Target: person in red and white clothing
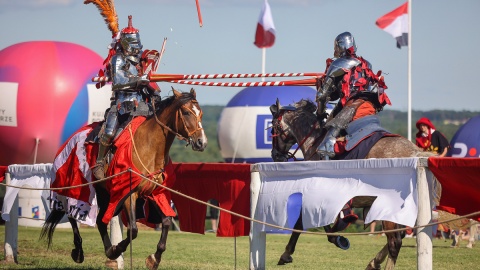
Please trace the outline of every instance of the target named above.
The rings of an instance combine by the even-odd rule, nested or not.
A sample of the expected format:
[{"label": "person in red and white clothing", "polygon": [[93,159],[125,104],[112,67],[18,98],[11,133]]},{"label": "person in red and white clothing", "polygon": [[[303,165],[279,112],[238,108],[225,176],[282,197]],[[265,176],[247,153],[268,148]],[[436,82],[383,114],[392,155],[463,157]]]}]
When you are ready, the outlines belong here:
[{"label": "person in red and white clothing", "polygon": [[417,121],[416,126],[418,130],[416,137],[416,145],[426,151],[432,152],[436,154],[441,157],[445,157],[448,151],[449,147],[449,142],[445,136],[439,131],[435,127],[428,118],[422,117]]}]

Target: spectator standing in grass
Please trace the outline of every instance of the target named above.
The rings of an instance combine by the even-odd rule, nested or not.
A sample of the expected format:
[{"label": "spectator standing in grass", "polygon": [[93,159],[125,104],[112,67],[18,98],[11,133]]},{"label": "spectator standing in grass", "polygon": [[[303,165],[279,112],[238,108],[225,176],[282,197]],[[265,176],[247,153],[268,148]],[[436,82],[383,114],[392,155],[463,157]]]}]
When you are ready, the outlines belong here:
[{"label": "spectator standing in grass", "polygon": [[[219,214],[219,210],[218,209],[213,207],[209,207],[209,219],[211,223],[211,232],[217,233],[218,223],[219,222],[217,222]],[[217,206],[218,208],[219,204],[218,201],[215,199],[210,199],[208,202],[213,205]]]}]

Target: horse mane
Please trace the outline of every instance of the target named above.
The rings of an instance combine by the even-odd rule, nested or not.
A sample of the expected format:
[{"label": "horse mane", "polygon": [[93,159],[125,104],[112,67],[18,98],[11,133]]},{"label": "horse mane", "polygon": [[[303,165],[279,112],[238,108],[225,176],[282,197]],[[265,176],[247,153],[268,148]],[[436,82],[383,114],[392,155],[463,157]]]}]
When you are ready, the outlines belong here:
[{"label": "horse mane", "polygon": [[311,129],[311,125],[317,121],[317,118],[315,112],[317,107],[313,101],[306,99],[301,99],[301,100],[293,104],[297,110],[293,111],[294,116],[292,118],[292,123],[296,123],[295,126],[301,130],[304,134],[308,133]]},{"label": "horse mane", "polygon": [[157,111],[162,111],[168,107],[173,106],[171,105],[181,106],[191,101],[196,99],[195,94],[194,94],[190,92],[182,92],[180,97],[177,98],[175,95],[170,96],[163,99],[159,102],[155,104],[156,110]]}]

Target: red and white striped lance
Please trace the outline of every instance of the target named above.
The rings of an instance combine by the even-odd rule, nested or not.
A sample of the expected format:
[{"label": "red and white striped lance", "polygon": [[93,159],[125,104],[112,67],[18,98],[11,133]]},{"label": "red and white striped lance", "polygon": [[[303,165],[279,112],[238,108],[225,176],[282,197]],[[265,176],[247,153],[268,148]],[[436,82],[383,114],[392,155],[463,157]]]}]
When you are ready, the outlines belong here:
[{"label": "red and white striped lance", "polygon": [[279,81],[274,81],[252,82],[211,82],[197,81],[179,80],[175,80],[169,81],[170,83],[187,84],[192,85],[209,86],[232,87],[240,87],[263,86],[316,86],[316,79],[305,79],[303,80]]},{"label": "red and white striped lance", "polygon": [[323,73],[248,73],[244,74],[194,74],[190,75],[174,74],[150,74],[150,80],[153,81],[179,80],[204,79],[219,79],[252,78],[279,77],[308,77],[306,76],[320,77],[324,75]]},{"label": "red and white striped lance", "polygon": [[[248,73],[246,74],[193,74],[189,75],[177,74],[150,74],[149,78],[151,82],[155,82],[168,81],[176,83],[180,83],[176,81],[199,79],[225,79],[248,78],[262,78],[285,77],[322,77],[325,73]],[[110,78],[107,76],[99,76],[92,78],[92,82],[109,82]],[[217,83],[216,85],[212,84],[208,86],[220,86],[225,83]],[[268,84],[277,82],[267,82]],[[203,83],[197,85],[204,85]]]},{"label": "red and white striped lance", "polygon": [[92,82],[109,82],[111,81],[109,77],[107,76],[97,76],[92,78]]}]

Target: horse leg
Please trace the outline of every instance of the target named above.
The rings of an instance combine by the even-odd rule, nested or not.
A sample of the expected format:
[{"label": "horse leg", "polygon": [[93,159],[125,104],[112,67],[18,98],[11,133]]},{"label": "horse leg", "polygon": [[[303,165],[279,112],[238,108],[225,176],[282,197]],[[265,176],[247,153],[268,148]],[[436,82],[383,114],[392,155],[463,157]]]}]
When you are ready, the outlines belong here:
[{"label": "horse leg", "polygon": [[[293,260],[292,256],[295,250],[296,244],[300,235],[300,233],[296,232],[292,232],[291,236],[283,254],[281,256],[277,264],[278,265],[284,265],[287,263],[291,263],[294,261]],[[296,230],[303,230],[302,216],[301,212],[297,221],[294,226],[295,231]]]},{"label": "horse leg", "polygon": [[[292,232],[291,236],[283,254],[281,256],[277,264],[278,265],[284,265],[287,263],[291,263],[294,261],[293,260],[292,256],[295,250],[296,244],[300,235],[300,233],[296,232]],[[296,230],[303,230],[302,214],[300,213],[299,217],[294,226],[295,231]]]},{"label": "horse leg", "polygon": [[97,197],[97,201],[99,210],[97,214],[96,223],[102,242],[104,246],[105,255],[108,257],[108,253],[111,253],[112,246],[110,238],[108,232],[108,226],[102,220],[105,214],[106,210],[108,206],[109,198],[110,196],[106,189],[98,185],[94,185]]},{"label": "horse leg", "polygon": [[386,244],[369,263],[366,268],[366,270],[377,270],[381,269],[381,263],[384,261],[388,254],[388,244]]},{"label": "horse leg", "polygon": [[84,254],[82,244],[82,240],[77,223],[77,222],[74,218],[70,217],[68,217],[68,219],[72,227],[74,238],[74,244],[75,248],[71,250],[71,256],[73,260],[77,263],[82,263],[84,260]]},{"label": "horse leg", "polygon": [[[400,232],[394,232],[390,233],[386,233],[387,241],[388,248],[389,254],[385,268],[387,270],[394,269],[400,250],[402,246],[402,233]],[[384,221],[383,224],[385,230],[392,230],[397,229],[399,228],[398,224],[392,222]]]},{"label": "horse leg", "polygon": [[123,210],[127,213],[129,224],[127,231],[127,237],[116,245],[112,245],[107,251],[106,249],[106,255],[109,259],[114,260],[118,258],[123,252],[125,252],[128,246],[131,242],[133,240],[137,237],[138,232],[138,228],[136,224],[136,217],[135,213],[136,205],[137,193],[132,193],[129,198],[125,199]]},{"label": "horse leg", "polygon": [[172,223],[172,217],[169,216],[165,217],[165,215],[162,219],[162,227],[161,236],[159,241],[157,245],[157,249],[155,253],[147,257],[145,263],[148,269],[151,270],[156,270],[161,262],[161,258],[162,254],[166,251],[166,243],[169,230],[170,227]]}]

